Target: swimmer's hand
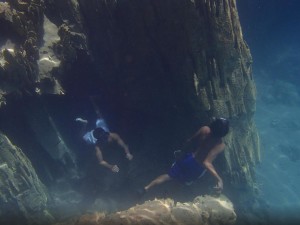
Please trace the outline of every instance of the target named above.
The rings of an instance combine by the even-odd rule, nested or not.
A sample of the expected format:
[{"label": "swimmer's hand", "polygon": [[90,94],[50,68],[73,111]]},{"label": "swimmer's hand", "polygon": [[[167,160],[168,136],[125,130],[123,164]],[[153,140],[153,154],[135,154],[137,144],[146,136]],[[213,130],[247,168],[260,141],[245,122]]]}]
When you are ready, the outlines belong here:
[{"label": "swimmer's hand", "polygon": [[80,122],[84,124],[87,124],[88,122],[88,121],[81,118],[76,118],[75,120],[76,122]]},{"label": "swimmer's hand", "polygon": [[133,157],[129,152],[128,154],[127,152],[126,157],[128,160],[132,160],[133,158]]},{"label": "swimmer's hand", "polygon": [[115,173],[118,173],[119,171],[119,167],[117,165],[113,165],[111,168],[111,171]]},{"label": "swimmer's hand", "polygon": [[213,188],[214,190],[217,194],[221,194],[221,193],[223,189],[223,181],[221,180],[219,180],[216,186]]}]

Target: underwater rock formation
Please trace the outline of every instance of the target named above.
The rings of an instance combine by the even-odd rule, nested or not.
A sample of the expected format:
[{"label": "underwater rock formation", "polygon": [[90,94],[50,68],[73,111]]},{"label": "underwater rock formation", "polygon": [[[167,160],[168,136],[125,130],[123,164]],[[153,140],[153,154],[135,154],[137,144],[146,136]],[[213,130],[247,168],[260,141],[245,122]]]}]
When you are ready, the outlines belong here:
[{"label": "underwater rock formation", "polygon": [[1,204],[0,211],[0,224],[12,224],[43,223],[51,223],[54,219],[47,210],[48,200],[49,196],[47,190],[38,177],[30,161],[19,148],[13,145],[6,136],[0,133],[0,148],[1,152],[0,157],[0,200]]},{"label": "underwater rock formation", "polygon": [[88,214],[82,216],[78,219],[65,223],[55,224],[58,225],[88,225],[86,224],[95,225],[115,225],[119,224],[128,225],[132,225],[137,224],[142,225],[146,224],[150,225],[174,224],[175,225],[186,224],[213,225],[217,225],[221,224],[226,225],[231,225],[235,224],[236,218],[232,203],[224,196],[218,197],[204,196],[200,196],[195,198],[193,202],[179,203],[181,202],[174,203],[174,201],[170,199],[156,199],[151,201],[147,201],[141,205],[137,205],[125,211],[118,212],[111,214],[100,213]]},{"label": "underwater rock formation", "polygon": [[[26,102],[26,106],[23,110],[25,115],[26,120],[30,129],[34,131],[34,139],[48,155],[53,161],[57,163],[56,167],[60,166],[62,171],[65,171],[67,177],[72,178],[72,176],[76,176],[76,168],[75,155],[73,151],[68,147],[59,131],[55,122],[52,118],[47,111],[46,107],[41,100],[37,99],[38,100],[34,100]],[[48,172],[51,174],[51,171]],[[51,180],[54,182],[54,179]]]},{"label": "underwater rock formation", "polygon": [[[221,170],[227,190],[232,189],[234,194],[239,196],[241,201],[249,201],[256,190],[254,168],[260,157],[259,140],[253,118],[255,110],[255,85],[252,75],[252,60],[249,48],[243,39],[235,0],[167,0],[163,1],[143,0],[95,0],[91,1],[79,0],[34,0],[30,1],[13,0],[0,3],[1,48],[0,57],[0,104],[4,104],[12,96],[36,96],[44,94],[70,95],[74,97],[96,95],[101,96],[107,107],[117,115],[115,121],[120,130],[132,134],[145,133],[145,136],[165,137],[165,141],[176,145],[183,141],[201,125],[208,123],[212,117],[220,116],[230,118],[232,129],[226,140],[227,148],[221,162],[216,167]],[[234,191],[237,189],[250,191],[250,195]],[[39,137],[42,145],[46,145],[45,138]],[[40,126],[32,126],[37,132]],[[159,134],[148,130],[161,131]],[[170,132],[175,135],[168,138]],[[63,161],[63,157],[57,156]],[[60,138],[58,133],[56,139]]]},{"label": "underwater rock formation", "polygon": [[0,94],[1,104],[5,103],[5,96],[10,93],[25,94],[23,93],[31,94],[40,93],[40,85],[44,93],[49,93],[62,94],[63,90],[53,75],[53,70],[59,66],[60,62],[55,56],[52,49],[53,45],[57,40],[57,32],[53,27],[51,22],[44,17],[44,1],[36,0],[27,2],[15,0],[14,1],[4,2],[0,2],[0,12],[1,38],[0,43],[1,47],[0,58],[0,75],[1,79],[0,88]]}]

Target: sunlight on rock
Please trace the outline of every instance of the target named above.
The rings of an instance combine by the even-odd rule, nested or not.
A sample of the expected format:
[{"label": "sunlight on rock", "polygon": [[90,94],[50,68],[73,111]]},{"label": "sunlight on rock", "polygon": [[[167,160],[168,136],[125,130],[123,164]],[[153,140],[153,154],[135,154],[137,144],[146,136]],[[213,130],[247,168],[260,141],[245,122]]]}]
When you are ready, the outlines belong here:
[{"label": "sunlight on rock", "polygon": [[196,197],[193,202],[180,203],[180,202],[175,203],[172,199],[156,199],[151,201],[147,201],[140,205],[137,205],[127,210],[110,214],[105,214],[97,212],[89,215],[83,215],[76,221],[70,221],[66,223],[61,223],[56,225],[85,225],[89,224],[114,225],[120,224],[124,225],[139,224],[158,225],[171,224],[175,225],[188,224],[213,224],[215,225],[220,224],[227,225],[234,224],[236,220],[236,215],[234,211],[232,203],[223,195],[219,197],[205,196]]},{"label": "sunlight on rock", "polygon": [[49,56],[47,57],[41,58],[38,62],[38,63],[40,70],[40,74],[46,74],[51,71],[54,67],[58,67],[60,63],[58,60],[54,60]]},{"label": "sunlight on rock", "polygon": [[44,17],[44,31],[45,33],[43,39],[45,42],[45,46],[49,45],[48,46],[52,43],[60,40],[60,37],[58,35],[58,27],[53,23],[45,16]]},{"label": "sunlight on rock", "polygon": [[6,61],[3,54],[5,50],[6,50],[13,55],[15,53],[14,49],[15,45],[9,40],[8,39],[4,45],[0,47],[1,51],[0,49],[0,66],[4,66],[6,62]]},{"label": "sunlight on rock", "polygon": [[222,200],[218,199],[219,200],[215,200],[220,203],[221,206],[230,210],[231,208],[232,210],[232,204],[227,201]]},{"label": "sunlight on rock", "polygon": [[60,63],[60,62],[56,56],[52,49],[53,48],[53,44],[60,40],[60,38],[58,35],[58,27],[54,24],[45,16],[44,17],[44,22],[43,26],[44,30],[44,34],[43,41],[44,39],[44,44],[39,50],[40,58],[38,62],[39,70],[39,74],[41,79],[48,76],[51,72],[54,67],[59,67]]}]

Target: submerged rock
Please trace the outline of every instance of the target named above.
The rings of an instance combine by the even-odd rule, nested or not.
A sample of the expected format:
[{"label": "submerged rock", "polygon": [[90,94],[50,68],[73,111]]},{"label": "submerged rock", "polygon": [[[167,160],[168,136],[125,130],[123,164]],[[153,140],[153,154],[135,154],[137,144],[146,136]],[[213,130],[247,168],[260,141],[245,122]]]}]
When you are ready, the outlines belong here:
[{"label": "submerged rock", "polygon": [[232,204],[229,199],[223,195],[219,197],[205,196],[199,196],[195,198],[193,202],[180,203],[180,202],[175,203],[172,199],[156,199],[151,201],[147,201],[141,205],[137,205],[127,210],[109,214],[99,212],[84,215],[79,218],[68,222],[56,224],[57,225],[108,225],[120,225],[118,224],[127,225],[165,225],[169,224],[176,225],[192,225],[196,224],[201,225],[231,225],[235,223],[236,219],[236,215]]},{"label": "submerged rock", "polygon": [[1,152],[0,157],[0,201],[1,205],[0,210],[0,224],[29,224],[34,223],[38,224],[43,223],[49,223],[54,220],[53,218],[47,210],[48,198],[49,198],[48,193],[45,187],[38,177],[30,161],[29,160],[18,147],[14,146],[6,136],[0,133],[0,148]]}]

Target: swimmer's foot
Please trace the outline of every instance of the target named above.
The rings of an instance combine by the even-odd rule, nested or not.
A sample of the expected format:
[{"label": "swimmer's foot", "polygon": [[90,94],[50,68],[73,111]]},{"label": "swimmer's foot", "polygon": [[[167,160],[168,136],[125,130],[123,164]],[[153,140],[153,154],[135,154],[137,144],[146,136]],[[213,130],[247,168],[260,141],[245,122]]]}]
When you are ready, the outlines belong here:
[{"label": "swimmer's foot", "polygon": [[181,150],[178,150],[174,151],[174,156],[176,161],[181,159],[183,156],[184,152]]},{"label": "swimmer's foot", "polygon": [[222,193],[222,189],[215,187],[211,188],[210,189],[210,195],[217,197],[219,197]]},{"label": "swimmer's foot", "polygon": [[78,122],[84,123],[87,124],[88,122],[88,121],[81,118],[76,118],[75,121]]}]

